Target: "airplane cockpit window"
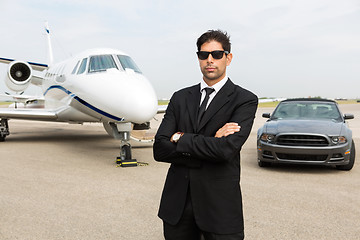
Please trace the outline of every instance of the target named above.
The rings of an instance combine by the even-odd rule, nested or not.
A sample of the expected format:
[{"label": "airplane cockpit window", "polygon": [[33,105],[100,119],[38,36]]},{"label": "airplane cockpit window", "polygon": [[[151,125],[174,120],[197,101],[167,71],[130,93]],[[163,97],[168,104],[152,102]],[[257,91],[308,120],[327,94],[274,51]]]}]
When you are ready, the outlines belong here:
[{"label": "airplane cockpit window", "polygon": [[75,74],[75,73],[80,62],[81,61],[78,61],[73,70],[71,74]]},{"label": "airplane cockpit window", "polygon": [[118,58],[121,64],[124,69],[128,68],[132,69],[136,72],[138,73],[142,73],[140,69],[139,69],[135,63],[129,56],[121,55],[117,55]]},{"label": "airplane cockpit window", "polygon": [[110,55],[97,55],[99,56],[94,56],[90,57],[89,71],[90,73],[93,72],[104,71],[111,68],[117,68],[114,60],[112,56]]},{"label": "airplane cockpit window", "polygon": [[81,74],[85,72],[87,63],[87,58],[86,58],[82,60],[81,64],[77,73],[77,74]]}]

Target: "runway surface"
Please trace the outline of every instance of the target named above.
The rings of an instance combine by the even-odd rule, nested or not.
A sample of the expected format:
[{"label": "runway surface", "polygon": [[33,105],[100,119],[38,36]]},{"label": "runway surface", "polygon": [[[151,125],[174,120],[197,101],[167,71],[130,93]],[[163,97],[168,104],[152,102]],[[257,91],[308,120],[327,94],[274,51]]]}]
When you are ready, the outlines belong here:
[{"label": "runway surface", "polygon": [[[32,240],[85,239],[90,240],[107,239],[162,240],[162,222],[157,216],[157,212],[168,164],[155,162],[152,155],[152,143],[133,143],[133,157],[150,165],[131,168],[116,167],[115,159],[119,154],[119,143],[107,135],[101,124],[71,125],[67,124],[29,121],[9,120],[11,134],[5,141],[0,143],[0,240]],[[258,168],[256,153],[256,130],[267,120],[261,117],[263,112],[271,112],[273,108],[259,108],[251,135],[241,153],[241,183],[243,194],[246,239],[360,239],[360,104],[339,105],[343,113],[354,113],[355,119],[348,121],[353,133],[353,137],[358,150],[354,168],[349,172],[327,167],[292,166],[284,165],[267,168]],[[162,116],[158,115],[152,123],[154,129],[160,123]]]}]

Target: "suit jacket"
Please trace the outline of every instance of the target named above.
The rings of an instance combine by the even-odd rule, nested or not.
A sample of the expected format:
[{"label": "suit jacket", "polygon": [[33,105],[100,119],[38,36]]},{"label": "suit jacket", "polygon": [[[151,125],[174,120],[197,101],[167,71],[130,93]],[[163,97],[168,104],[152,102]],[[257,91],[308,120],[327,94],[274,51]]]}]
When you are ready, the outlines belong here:
[{"label": "suit jacket", "polygon": [[[243,224],[242,201],[240,186],[240,149],[250,134],[258,102],[256,95],[236,85],[229,78],[226,83],[216,95],[208,107],[198,127],[197,124],[197,116],[200,100],[200,84],[183,89],[173,94],[161,124],[156,134],[153,148],[154,160],[171,163],[164,186],[158,216],[169,224],[176,225],[180,219],[186,202],[187,193],[189,189],[196,222],[201,230],[219,234],[231,234],[243,231]],[[214,138],[216,131],[229,122],[237,122],[241,127],[241,131],[223,138]],[[185,133],[176,144],[169,141],[171,136],[177,131]]]}]

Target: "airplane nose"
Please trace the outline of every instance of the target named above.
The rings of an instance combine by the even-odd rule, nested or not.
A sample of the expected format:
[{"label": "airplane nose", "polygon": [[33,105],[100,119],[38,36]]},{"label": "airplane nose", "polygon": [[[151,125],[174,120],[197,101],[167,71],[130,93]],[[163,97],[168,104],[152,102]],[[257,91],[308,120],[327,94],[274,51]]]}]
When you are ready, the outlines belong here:
[{"label": "airplane nose", "polygon": [[132,92],[129,93],[129,98],[126,116],[125,115],[125,120],[140,124],[148,121],[152,119],[157,112],[158,103],[156,95],[154,90],[149,81],[145,80],[139,82],[139,84],[136,84]]},{"label": "airplane nose", "polygon": [[126,79],[117,78],[113,83],[112,94],[116,100],[111,103],[112,107],[110,108],[114,111],[114,115],[115,115],[124,119],[124,121],[136,123],[140,124],[148,121],[152,119],[157,112],[157,106],[158,106],[156,93],[153,88],[148,79],[144,76],[139,74],[131,73],[127,73]]},{"label": "airplane nose", "polygon": [[[81,84],[77,92],[80,98],[81,98],[91,105],[93,109],[98,109],[95,114],[101,113],[100,117],[104,120],[113,121],[118,121],[122,119],[123,121],[137,123],[144,123],[152,119],[157,112],[157,96],[152,86],[147,78],[141,74],[129,73],[110,72],[103,75],[91,75],[87,81]],[[88,93],[86,96],[81,93]]]}]

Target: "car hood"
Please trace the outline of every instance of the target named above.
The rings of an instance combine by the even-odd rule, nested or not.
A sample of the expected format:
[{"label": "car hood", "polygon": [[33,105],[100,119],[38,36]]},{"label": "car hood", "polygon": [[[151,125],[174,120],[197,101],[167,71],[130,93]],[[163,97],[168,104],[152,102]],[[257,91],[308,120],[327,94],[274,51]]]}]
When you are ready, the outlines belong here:
[{"label": "car hood", "polygon": [[336,122],[324,120],[271,120],[264,125],[266,125],[265,130],[268,133],[276,134],[281,133],[308,133],[315,134],[336,135],[340,135],[343,128],[343,122]]}]

